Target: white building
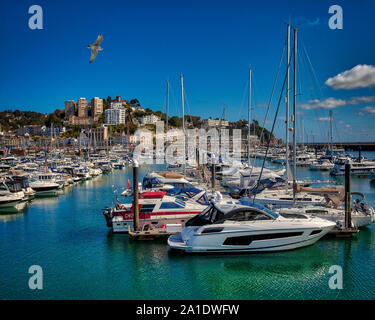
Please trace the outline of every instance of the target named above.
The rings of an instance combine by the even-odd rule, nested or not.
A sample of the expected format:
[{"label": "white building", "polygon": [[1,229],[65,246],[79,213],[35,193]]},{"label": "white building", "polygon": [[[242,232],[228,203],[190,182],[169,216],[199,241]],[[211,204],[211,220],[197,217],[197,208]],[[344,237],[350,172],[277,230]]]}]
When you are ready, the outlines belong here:
[{"label": "white building", "polygon": [[[105,123],[108,125],[112,125],[125,124],[126,120],[126,110],[122,106],[120,107],[111,104],[111,108],[106,110],[105,113]],[[115,106],[115,108],[112,108],[112,106]],[[114,103],[112,104],[116,104],[118,103]]]},{"label": "white building", "polygon": [[110,109],[120,109],[124,108],[123,105],[124,104],[120,101],[114,101],[110,103]]},{"label": "white building", "polygon": [[150,115],[146,115],[141,118],[141,121],[142,125],[151,124],[156,124],[157,121],[160,121],[160,117],[157,116],[153,114],[148,114]]},{"label": "white building", "polygon": [[205,119],[203,120],[202,121],[202,126],[205,127],[219,127],[217,126],[225,127],[229,126],[229,122],[225,120],[219,119]]}]

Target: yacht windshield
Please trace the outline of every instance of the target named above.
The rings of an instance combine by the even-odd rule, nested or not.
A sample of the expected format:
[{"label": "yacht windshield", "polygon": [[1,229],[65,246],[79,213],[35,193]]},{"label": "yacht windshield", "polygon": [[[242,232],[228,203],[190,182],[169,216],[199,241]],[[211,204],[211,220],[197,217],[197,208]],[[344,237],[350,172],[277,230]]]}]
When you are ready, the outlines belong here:
[{"label": "yacht windshield", "polygon": [[248,221],[269,220],[273,220],[272,216],[270,216],[262,212],[249,208],[245,208],[247,209],[240,209],[230,212],[225,218],[224,216],[224,220],[235,221]]},{"label": "yacht windshield", "polygon": [[246,205],[250,207],[253,207],[260,210],[265,212],[274,218],[276,219],[280,216],[278,214],[265,207],[258,204],[251,202],[253,201],[247,200],[240,200],[241,204]]},{"label": "yacht windshield", "polygon": [[200,226],[204,225],[211,224],[221,219],[225,215],[211,204],[198,215],[192,218],[186,222],[186,226]]},{"label": "yacht windshield", "polygon": [[175,199],[175,203],[179,204],[181,207],[185,207],[185,203],[182,201],[178,199]]}]

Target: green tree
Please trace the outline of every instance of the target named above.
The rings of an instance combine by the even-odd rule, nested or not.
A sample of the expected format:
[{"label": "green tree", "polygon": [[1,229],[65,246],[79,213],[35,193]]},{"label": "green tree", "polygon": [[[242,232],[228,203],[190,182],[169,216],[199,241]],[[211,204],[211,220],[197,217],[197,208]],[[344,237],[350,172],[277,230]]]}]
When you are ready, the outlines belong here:
[{"label": "green tree", "polygon": [[131,101],[130,99],[130,104],[136,106],[136,107],[140,107],[141,105],[139,101],[137,100],[139,99],[132,99]]},{"label": "green tree", "polygon": [[176,116],[174,116],[169,119],[169,124],[174,127],[182,127],[182,119]]}]

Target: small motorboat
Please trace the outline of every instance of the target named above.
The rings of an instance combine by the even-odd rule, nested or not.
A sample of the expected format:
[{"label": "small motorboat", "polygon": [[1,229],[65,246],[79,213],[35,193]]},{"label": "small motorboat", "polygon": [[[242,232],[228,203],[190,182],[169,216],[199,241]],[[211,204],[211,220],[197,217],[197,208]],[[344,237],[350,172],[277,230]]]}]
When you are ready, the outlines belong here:
[{"label": "small motorboat", "polygon": [[[192,217],[202,212],[207,206],[190,199],[184,201],[174,196],[168,196],[165,191],[148,191],[139,193],[139,219],[141,226],[149,224],[156,228],[160,228],[165,226],[168,224],[178,224],[183,226],[186,221]],[[121,204],[117,198],[116,206],[108,207],[101,209],[106,220],[107,226],[112,229],[113,232],[128,233],[129,229],[133,230],[133,216],[134,210],[133,203],[127,203]]]}]

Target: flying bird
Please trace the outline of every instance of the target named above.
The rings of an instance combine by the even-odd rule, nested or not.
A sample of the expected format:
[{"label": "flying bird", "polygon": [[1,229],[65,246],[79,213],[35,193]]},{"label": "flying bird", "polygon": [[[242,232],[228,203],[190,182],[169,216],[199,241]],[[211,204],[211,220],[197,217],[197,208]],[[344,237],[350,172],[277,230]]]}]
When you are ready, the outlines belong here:
[{"label": "flying bird", "polygon": [[94,43],[93,45],[88,45],[88,48],[91,48],[91,55],[89,63],[91,64],[95,59],[97,55],[98,51],[102,51],[104,49],[100,47],[100,43],[103,41],[103,37],[100,33],[97,39]]}]

